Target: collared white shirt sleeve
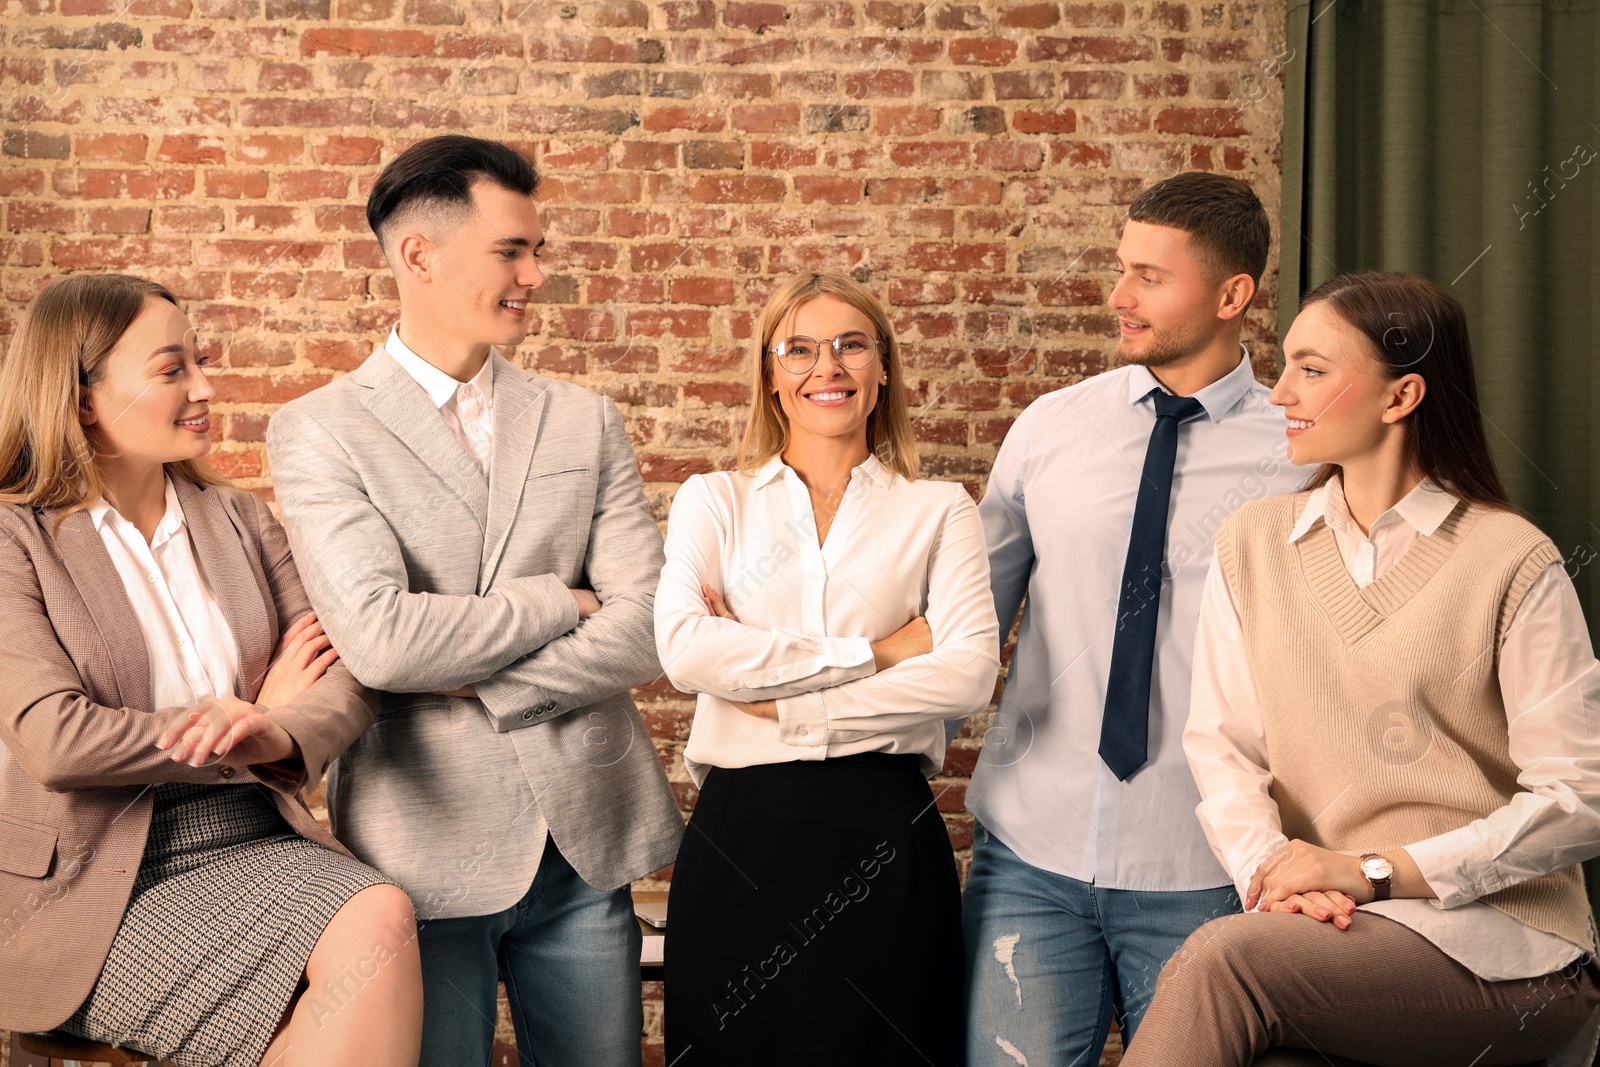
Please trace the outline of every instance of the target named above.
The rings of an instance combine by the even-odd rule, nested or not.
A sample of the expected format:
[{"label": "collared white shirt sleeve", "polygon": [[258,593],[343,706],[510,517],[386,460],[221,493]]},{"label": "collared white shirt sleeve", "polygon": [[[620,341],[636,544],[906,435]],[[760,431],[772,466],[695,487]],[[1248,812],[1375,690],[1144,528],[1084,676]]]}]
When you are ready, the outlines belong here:
[{"label": "collared white shirt sleeve", "polygon": [[138,529],[102,498],[89,505],[88,512],[118,574],[143,637],[149,658],[152,709],[193,706],[210,697],[235,694],[239,654],[234,636],[195,559],[181,506],[169,478],[165,484],[165,513],[148,543]]},{"label": "collared white shirt sleeve", "polygon": [[1247,889],[1257,865],[1288,842],[1282,831],[1279,810],[1269,792],[1273,779],[1269,770],[1261,708],[1243,642],[1238,611],[1220,566],[1213,557],[1203,593],[1195,646],[1190,710],[1182,744],[1202,799],[1195,811],[1211,847],[1234,881],[1242,903],[1247,897]]},{"label": "collared white shirt sleeve", "polygon": [[[1389,900],[1363,906],[1415,929],[1481,977],[1496,980],[1542,975],[1565,965],[1578,949],[1556,937],[1530,929],[1476,901],[1483,896],[1600,854],[1600,731],[1594,727],[1600,704],[1600,677],[1576,594],[1562,564],[1552,564],[1535,581],[1519,608],[1501,648],[1498,675],[1507,715],[1510,755],[1519,768],[1520,791],[1504,807],[1458,829],[1406,846],[1438,900]],[[1257,865],[1285,842],[1277,808],[1267,791],[1272,781],[1261,712],[1240,630],[1238,610],[1220,568],[1213,563],[1204,596],[1196,644],[1191,711],[1183,745],[1202,797],[1197,813],[1209,841],[1243,895]],[[1381,541],[1395,535],[1407,546],[1438,527],[1456,499],[1426,482],[1371,526],[1375,557],[1383,562],[1372,581],[1403,554]],[[1298,540],[1318,521],[1342,511],[1342,489],[1336,480],[1310,499],[1289,540]],[[1360,529],[1337,520],[1329,522],[1347,569],[1354,575]],[[1407,516],[1402,523],[1383,521],[1397,511]]]}]

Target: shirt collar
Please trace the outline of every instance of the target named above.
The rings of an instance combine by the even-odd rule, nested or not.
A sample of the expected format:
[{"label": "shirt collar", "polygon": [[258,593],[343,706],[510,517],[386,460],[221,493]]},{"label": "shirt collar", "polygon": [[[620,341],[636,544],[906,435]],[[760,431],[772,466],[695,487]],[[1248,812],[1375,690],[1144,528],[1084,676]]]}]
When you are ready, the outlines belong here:
[{"label": "shirt collar", "polygon": [[462,383],[428,362],[414,352],[399,338],[397,326],[391,329],[385,348],[398,364],[423,388],[436,408],[441,408],[456,396],[458,390],[464,384],[474,385],[483,395],[485,406],[492,406],[493,352],[485,360],[483,366],[469,383]]},{"label": "shirt collar", "polygon": [[[852,481],[859,475],[868,479],[880,487],[887,487],[892,483],[893,473],[876,456],[869,454],[866,460],[854,468],[851,473]],[[786,474],[790,469],[783,461],[781,455],[775,455],[759,468],[753,475],[756,488],[763,488]]]},{"label": "shirt collar", "polygon": [[[150,542],[150,548],[155,549],[185,527],[185,518],[171,478],[167,476],[164,480],[164,491],[165,511]],[[129,523],[103,496],[88,505],[87,510],[98,533],[113,518],[122,523]]]},{"label": "shirt collar", "polygon": [[[1240,342],[1241,357],[1237,366],[1221,378],[1193,394],[1194,398],[1201,403],[1211,421],[1216,422],[1234,414],[1239,402],[1256,383],[1247,346]],[[1134,364],[1128,377],[1128,402],[1131,407],[1147,398],[1152,389],[1164,388],[1148,367]]]},{"label": "shirt collar", "polygon": [[[1431,536],[1451,513],[1460,499],[1426,476],[1422,481],[1375,521],[1373,527],[1392,514],[1411,525],[1420,535]],[[1307,533],[1319,519],[1334,524],[1349,524],[1348,528],[1359,531],[1348,511],[1339,474],[1335,473],[1324,485],[1312,491],[1288,538],[1289,543],[1295,542]]]}]

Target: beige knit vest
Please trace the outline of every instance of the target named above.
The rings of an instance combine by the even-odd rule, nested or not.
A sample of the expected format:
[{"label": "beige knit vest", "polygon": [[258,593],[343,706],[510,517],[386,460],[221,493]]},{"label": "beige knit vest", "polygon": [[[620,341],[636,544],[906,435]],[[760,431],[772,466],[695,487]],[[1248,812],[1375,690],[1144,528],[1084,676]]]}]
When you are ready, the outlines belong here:
[{"label": "beige knit vest", "polygon": [[[1238,606],[1244,641],[1260,702],[1276,802],[1286,835],[1345,853],[1385,852],[1455,829],[1502,807],[1519,789],[1498,682],[1499,650],[1521,600],[1539,573],[1562,558],[1550,540],[1529,522],[1509,512],[1461,503],[1431,536],[1421,537],[1382,577],[1360,590],[1345,569],[1332,531],[1322,522],[1292,545],[1287,539],[1310,493],[1254,501],[1233,514],[1216,533],[1217,559]],[[1573,866],[1480,898],[1513,919],[1595,950],[1581,868]]]}]

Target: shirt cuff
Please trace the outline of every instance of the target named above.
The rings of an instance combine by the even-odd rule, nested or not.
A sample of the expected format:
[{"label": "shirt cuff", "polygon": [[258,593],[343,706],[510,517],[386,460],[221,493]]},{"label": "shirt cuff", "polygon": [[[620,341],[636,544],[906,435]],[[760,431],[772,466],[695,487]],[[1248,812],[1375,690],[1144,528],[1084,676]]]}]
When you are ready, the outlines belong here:
[{"label": "shirt cuff", "polygon": [[1464,905],[1503,888],[1494,877],[1492,865],[1481,862],[1482,842],[1470,825],[1404,847],[1435,894],[1440,907],[1448,909]]},{"label": "shirt cuff", "polygon": [[826,746],[829,732],[822,691],[817,691],[775,701],[779,723],[779,740],[786,744],[802,747]]}]

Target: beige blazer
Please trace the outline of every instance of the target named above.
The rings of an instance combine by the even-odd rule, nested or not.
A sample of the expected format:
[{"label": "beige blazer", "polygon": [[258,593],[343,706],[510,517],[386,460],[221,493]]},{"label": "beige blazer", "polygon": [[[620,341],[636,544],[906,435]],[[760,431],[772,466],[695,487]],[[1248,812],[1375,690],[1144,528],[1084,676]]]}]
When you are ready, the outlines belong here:
[{"label": "beige blazer", "polygon": [[[197,769],[175,763],[153,743],[175,709],[152,709],[147,649],[123,586],[87,511],[69,514],[52,537],[59,510],[0,505],[0,832],[0,1028],[34,1032],[59,1026],[79,1007],[93,986],[121,920],[145,848],[156,782],[265,784],[288,823],[310,840],[346,852],[312,817],[297,793],[374,721],[374,700],[339,663],[294,702],[270,712],[299,743],[306,772],[293,778],[225,763]],[[282,529],[261,499],[229,487],[200,488],[180,477],[174,479],[199,564],[239,646],[238,697],[254,701],[282,630],[310,608]]]}]

